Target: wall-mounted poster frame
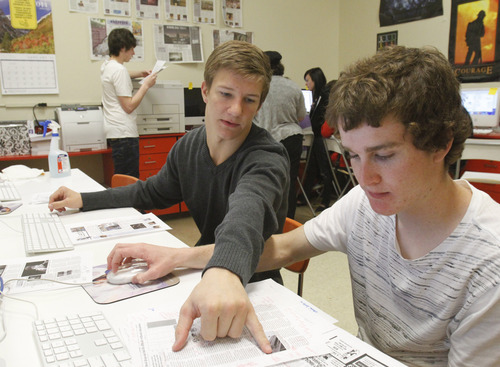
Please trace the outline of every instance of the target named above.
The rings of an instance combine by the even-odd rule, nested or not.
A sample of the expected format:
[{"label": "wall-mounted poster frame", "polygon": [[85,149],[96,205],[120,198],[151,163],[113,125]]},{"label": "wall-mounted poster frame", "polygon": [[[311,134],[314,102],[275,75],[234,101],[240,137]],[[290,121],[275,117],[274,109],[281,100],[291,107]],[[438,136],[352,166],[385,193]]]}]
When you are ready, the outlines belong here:
[{"label": "wall-mounted poster frame", "polygon": [[379,33],[377,34],[377,38],[376,51],[378,52],[385,48],[399,44],[398,43],[398,31],[393,31],[389,32]]},{"label": "wall-mounted poster frame", "polygon": [[498,12],[499,6],[499,0],[452,0],[448,58],[453,67],[458,78],[462,82],[478,82],[497,81],[500,77],[500,45]]}]

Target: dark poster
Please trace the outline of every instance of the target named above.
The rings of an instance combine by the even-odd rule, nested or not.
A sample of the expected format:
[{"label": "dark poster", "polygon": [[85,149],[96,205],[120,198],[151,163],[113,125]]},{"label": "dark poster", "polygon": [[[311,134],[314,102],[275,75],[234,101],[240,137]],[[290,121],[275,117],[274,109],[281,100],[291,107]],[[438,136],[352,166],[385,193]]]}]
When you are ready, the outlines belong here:
[{"label": "dark poster", "polygon": [[482,82],[499,80],[500,74],[500,64],[498,24],[498,0],[483,0],[479,1],[463,0],[453,0],[452,5],[450,27],[449,52],[448,58],[455,70],[457,76],[461,82]]},{"label": "dark poster", "polygon": [[379,21],[381,27],[386,26],[403,23],[440,16],[443,15],[443,9],[442,0],[381,0],[379,10]]}]

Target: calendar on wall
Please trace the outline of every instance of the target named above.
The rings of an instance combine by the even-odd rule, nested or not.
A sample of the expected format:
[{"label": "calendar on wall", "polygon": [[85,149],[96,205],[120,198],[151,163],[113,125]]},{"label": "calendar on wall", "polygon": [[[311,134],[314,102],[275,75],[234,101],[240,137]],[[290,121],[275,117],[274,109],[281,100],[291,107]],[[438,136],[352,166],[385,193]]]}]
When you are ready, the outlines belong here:
[{"label": "calendar on wall", "polygon": [[56,63],[55,55],[17,54],[0,54],[0,72],[1,88],[2,94],[55,94],[59,93],[57,78]]}]

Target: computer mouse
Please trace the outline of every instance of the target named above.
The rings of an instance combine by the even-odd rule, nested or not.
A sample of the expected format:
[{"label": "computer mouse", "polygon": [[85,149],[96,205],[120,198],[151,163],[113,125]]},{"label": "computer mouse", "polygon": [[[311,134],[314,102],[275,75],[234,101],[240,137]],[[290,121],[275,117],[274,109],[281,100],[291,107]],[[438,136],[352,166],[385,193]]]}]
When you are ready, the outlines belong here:
[{"label": "computer mouse", "polygon": [[140,262],[133,262],[125,264],[120,266],[116,272],[108,271],[106,276],[108,282],[112,284],[119,285],[131,283],[134,276],[139,273],[145,272],[148,270],[148,266],[146,262],[142,261]]}]

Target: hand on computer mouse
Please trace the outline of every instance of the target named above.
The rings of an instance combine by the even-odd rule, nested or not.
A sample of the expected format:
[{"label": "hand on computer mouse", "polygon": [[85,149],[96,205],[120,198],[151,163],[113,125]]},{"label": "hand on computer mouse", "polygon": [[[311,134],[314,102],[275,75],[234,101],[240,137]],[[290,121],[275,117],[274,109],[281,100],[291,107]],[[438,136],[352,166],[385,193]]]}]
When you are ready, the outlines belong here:
[{"label": "hand on computer mouse", "polygon": [[130,262],[120,266],[116,272],[108,271],[106,276],[109,283],[117,285],[132,283],[136,274],[148,271],[148,267],[147,263],[139,259],[135,259]]}]

